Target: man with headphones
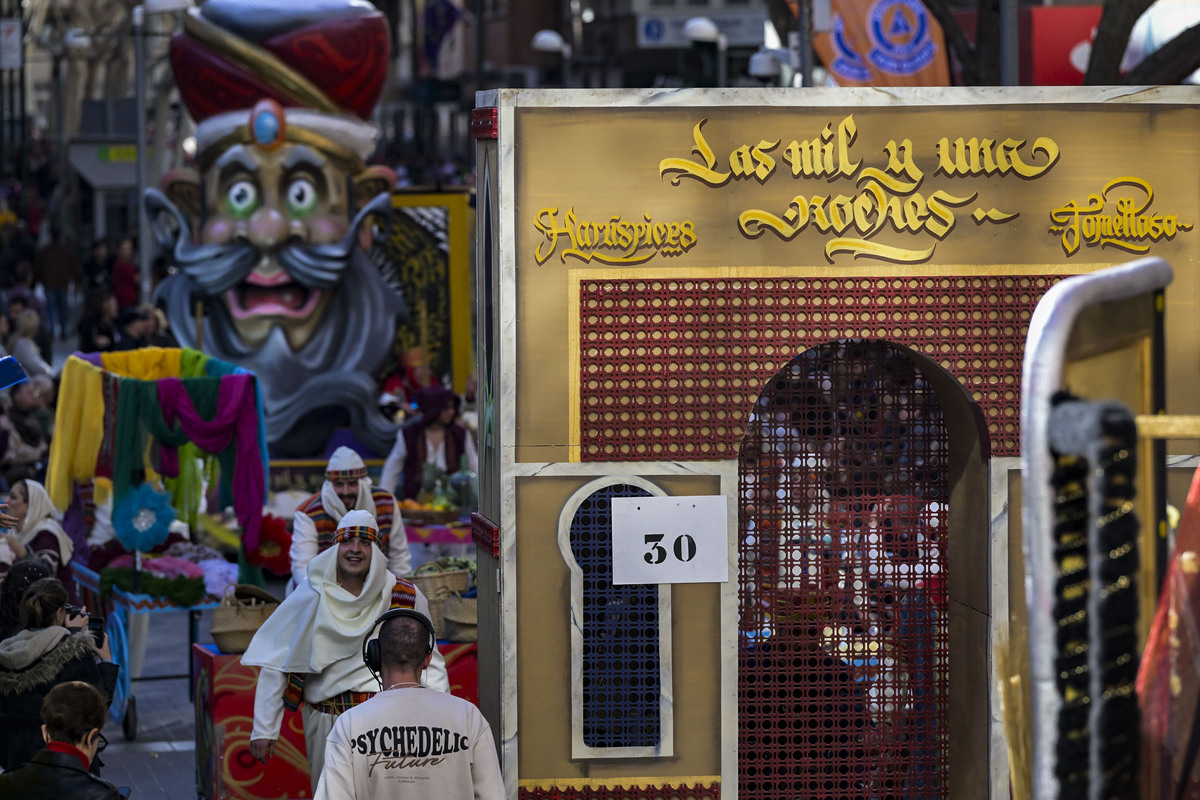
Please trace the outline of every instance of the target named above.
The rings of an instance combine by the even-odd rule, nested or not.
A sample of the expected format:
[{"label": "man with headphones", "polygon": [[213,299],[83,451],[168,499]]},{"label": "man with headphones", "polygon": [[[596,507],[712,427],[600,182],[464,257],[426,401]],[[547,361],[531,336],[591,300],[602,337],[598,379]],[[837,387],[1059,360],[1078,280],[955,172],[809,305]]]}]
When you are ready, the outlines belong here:
[{"label": "man with headphones", "polygon": [[493,738],[488,723],[474,705],[454,696],[430,691],[417,680],[435,652],[434,627],[427,616],[413,609],[397,608],[385,612],[375,623],[380,635],[373,640],[374,628],[362,640],[362,658],[379,682],[382,692],[338,717],[326,745],[325,765],[313,800],[342,800],[346,798],[401,798],[411,800],[505,800],[505,791]]},{"label": "man with headphones", "polygon": [[[379,532],[374,516],[363,510],[351,510],[341,519],[330,548],[311,560],[305,578],[258,630],[242,658],[242,664],[260,667],[250,747],[251,756],[264,762],[273,756],[285,707],[295,709],[302,700],[306,748],[314,791],[324,765],[325,741],[338,715],[367,700],[374,692],[376,682],[362,657],[362,638],[373,634],[377,617],[393,608],[429,614],[428,601],[413,584],[388,572],[385,557],[379,548]],[[444,661],[435,646],[429,652],[430,659],[422,667],[424,684],[437,692],[450,691]]]}]

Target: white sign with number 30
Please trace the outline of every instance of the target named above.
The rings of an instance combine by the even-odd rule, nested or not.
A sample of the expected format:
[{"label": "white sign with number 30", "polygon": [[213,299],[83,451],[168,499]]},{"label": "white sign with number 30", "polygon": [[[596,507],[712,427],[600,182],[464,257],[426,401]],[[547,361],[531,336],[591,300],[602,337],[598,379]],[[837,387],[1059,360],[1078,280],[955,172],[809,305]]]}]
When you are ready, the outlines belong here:
[{"label": "white sign with number 30", "polygon": [[728,580],[728,537],[727,498],[723,495],[678,497],[636,497],[612,499],[613,585],[724,582]]}]

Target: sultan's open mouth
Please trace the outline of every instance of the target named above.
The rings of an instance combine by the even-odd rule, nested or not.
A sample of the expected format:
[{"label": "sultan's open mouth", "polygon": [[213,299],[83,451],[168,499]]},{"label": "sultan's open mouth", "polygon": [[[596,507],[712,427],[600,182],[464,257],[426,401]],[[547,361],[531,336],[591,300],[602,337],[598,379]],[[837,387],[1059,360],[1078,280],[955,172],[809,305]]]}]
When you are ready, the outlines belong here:
[{"label": "sultan's open mouth", "polygon": [[318,290],[311,290],[290,279],[286,282],[265,285],[255,282],[253,274],[225,293],[226,301],[231,312],[236,319],[244,319],[257,316],[281,316],[295,318],[304,318],[311,314],[320,300],[322,292]]}]

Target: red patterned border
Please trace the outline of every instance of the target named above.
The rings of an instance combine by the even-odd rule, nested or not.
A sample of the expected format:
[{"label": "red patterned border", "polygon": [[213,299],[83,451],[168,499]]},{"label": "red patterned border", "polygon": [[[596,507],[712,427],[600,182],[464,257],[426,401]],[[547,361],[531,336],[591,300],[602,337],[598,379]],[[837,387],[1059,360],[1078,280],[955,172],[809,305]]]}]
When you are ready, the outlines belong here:
[{"label": "red patterned border", "polygon": [[769,380],[800,352],[829,340],[880,339],[907,346],[943,365],[977,400],[990,431],[992,456],[1019,455],[1020,374],[1029,320],[1038,301],[1062,276],[993,276],[671,279],[602,279],[580,281],[580,442],[583,461],[735,459],[752,405]]},{"label": "red patterned border", "polygon": [[499,559],[500,551],[500,529],[498,525],[477,512],[471,514],[471,537],[475,544],[483,548],[495,558]]},{"label": "red patterned border", "polygon": [[575,787],[550,785],[542,787],[520,786],[518,796],[520,800],[720,800],[720,783],[713,783],[707,785],[699,784],[695,785],[633,786],[626,787],[594,786]]}]

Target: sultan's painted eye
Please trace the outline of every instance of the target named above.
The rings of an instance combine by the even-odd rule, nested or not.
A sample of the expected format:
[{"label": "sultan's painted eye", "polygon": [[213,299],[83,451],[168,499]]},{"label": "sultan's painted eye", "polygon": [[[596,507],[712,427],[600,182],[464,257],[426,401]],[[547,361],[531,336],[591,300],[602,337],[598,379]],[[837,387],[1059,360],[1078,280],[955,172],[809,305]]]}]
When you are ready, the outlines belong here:
[{"label": "sultan's painted eye", "polygon": [[306,178],[297,178],[290,183],[286,192],[286,201],[289,212],[296,216],[302,216],[312,213],[317,207],[317,191],[312,181]]},{"label": "sultan's painted eye", "polygon": [[258,190],[253,182],[246,180],[239,180],[229,188],[226,200],[227,213],[240,218],[246,218],[258,208],[259,203]]}]

